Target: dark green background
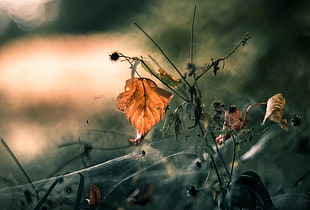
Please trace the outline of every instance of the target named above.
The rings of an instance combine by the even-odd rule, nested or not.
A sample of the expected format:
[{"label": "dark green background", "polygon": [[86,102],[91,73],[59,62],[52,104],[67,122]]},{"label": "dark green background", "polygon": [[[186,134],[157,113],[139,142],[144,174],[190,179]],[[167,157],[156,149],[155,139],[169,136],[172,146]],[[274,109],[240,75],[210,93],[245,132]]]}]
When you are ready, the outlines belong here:
[{"label": "dark green background", "polygon": [[[1,36],[1,46],[13,40],[32,35],[112,33],[125,34],[130,33],[137,38],[136,42],[158,56],[158,52],[142,33],[131,24],[136,21],[153,37],[183,72],[189,60],[189,46],[191,22],[193,7],[197,4],[197,12],[194,39],[194,62],[201,67],[212,59],[226,55],[248,31],[252,36],[249,42],[226,61],[225,68],[218,71],[218,76],[214,77],[210,74],[199,84],[203,93],[203,102],[207,107],[214,100],[222,99],[226,105],[235,104],[243,111],[248,105],[259,102],[264,102],[275,93],[282,93],[287,100],[286,113],[299,113],[302,117],[302,125],[285,132],[271,122],[266,123],[268,130],[259,134],[251,141],[243,145],[240,156],[255,144],[264,141],[265,145],[251,158],[238,162],[237,173],[244,170],[254,170],[258,172],[270,193],[279,204],[298,209],[309,205],[309,160],[310,144],[309,139],[310,101],[309,97],[310,89],[309,65],[310,49],[310,4],[308,0],[292,1],[285,0],[239,1],[184,1],[104,1],[96,0],[88,1],[77,0],[73,1],[60,1],[60,12],[57,20],[45,26],[25,31],[19,28],[12,20],[8,29]],[[83,173],[87,179],[83,199],[87,198],[89,184],[95,183],[100,187],[104,196],[102,209],[122,207],[126,209],[140,209],[140,207],[128,207],[125,201],[136,186],[133,181],[137,172],[141,172],[138,185],[154,184],[153,202],[147,205],[144,209],[209,209],[215,207],[210,190],[215,179],[214,172],[207,163],[200,169],[195,168],[196,151],[194,146],[198,141],[194,138],[187,141],[183,138],[179,144],[172,135],[162,139],[158,126],[141,146],[104,151],[100,150],[92,150],[90,159],[86,159],[88,166],[111,160],[95,169]],[[61,150],[54,148],[57,153],[57,159],[47,159],[45,165],[30,164],[25,166],[32,176],[40,179],[52,177],[52,179],[39,182],[38,186],[46,190],[53,180],[56,174],[79,170],[85,166],[79,157],[79,146],[75,145]],[[79,179],[77,173],[66,177],[64,183],[60,184],[50,197],[49,209],[70,209],[73,203]],[[126,135],[114,133],[81,131],[84,142],[99,148],[103,147],[127,146]],[[0,192],[1,204],[9,209],[24,202],[23,189],[32,189],[27,185],[5,188],[27,183],[22,181],[10,183],[4,180],[3,188]],[[103,115],[97,116],[95,122],[105,130],[130,130],[130,126],[122,115],[114,110],[105,110]],[[260,126],[264,113],[264,108],[258,108],[249,118],[251,125],[260,132]],[[197,198],[193,199],[186,196],[186,187],[189,183],[203,188]],[[75,138],[71,131],[60,131],[65,144]],[[12,173],[19,181],[23,175],[13,166]],[[210,184],[203,184],[210,170],[211,170]],[[26,205],[26,209],[33,209],[34,202]],[[139,156],[142,150],[146,151],[146,158]],[[72,193],[66,192],[68,185],[73,189]],[[172,71],[166,62],[167,70]],[[8,163],[9,156],[3,163]],[[229,161],[231,156],[224,157]],[[229,142],[226,147],[231,147]],[[301,177],[301,182],[296,184]]]}]

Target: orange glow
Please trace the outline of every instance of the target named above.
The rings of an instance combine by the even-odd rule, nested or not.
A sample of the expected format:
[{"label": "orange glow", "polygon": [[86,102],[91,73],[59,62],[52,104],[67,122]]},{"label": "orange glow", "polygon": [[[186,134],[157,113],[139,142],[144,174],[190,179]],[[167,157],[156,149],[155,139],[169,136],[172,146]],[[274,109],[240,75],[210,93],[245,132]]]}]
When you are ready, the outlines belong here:
[{"label": "orange glow", "polygon": [[42,155],[46,151],[48,142],[43,140],[46,138],[44,132],[36,127],[32,126],[28,126],[24,125],[20,126],[16,125],[16,126],[11,132],[9,136],[10,147],[18,158],[19,159],[23,162],[33,161],[38,155]]},{"label": "orange glow", "polygon": [[11,94],[18,94],[22,95],[26,93],[39,94],[68,93],[75,95],[83,96],[85,92],[92,93],[102,94],[106,88],[110,88],[107,92],[109,96],[118,92],[117,89],[121,90],[124,82],[130,73],[126,74],[126,67],[128,70],[128,65],[125,66],[121,64],[116,65],[109,61],[109,55],[113,49],[117,48],[116,40],[112,40],[110,36],[98,36],[62,37],[38,38],[33,38],[17,41],[3,48],[0,52],[0,76],[1,87],[6,89]]},{"label": "orange glow", "polygon": [[130,70],[128,64],[124,62],[113,63],[109,60],[109,56],[115,49],[133,55],[140,55],[126,39],[122,39],[115,35],[98,34],[86,36],[68,36],[30,37],[14,41],[0,48],[0,93],[1,100],[0,109],[1,113],[0,126],[7,134],[2,134],[19,156],[26,160],[30,160],[48,149],[51,143],[47,143],[50,138],[44,129],[52,127],[67,129],[78,129],[82,122],[86,123],[87,117],[111,109],[115,110],[115,98],[123,89],[125,82],[130,76]]}]

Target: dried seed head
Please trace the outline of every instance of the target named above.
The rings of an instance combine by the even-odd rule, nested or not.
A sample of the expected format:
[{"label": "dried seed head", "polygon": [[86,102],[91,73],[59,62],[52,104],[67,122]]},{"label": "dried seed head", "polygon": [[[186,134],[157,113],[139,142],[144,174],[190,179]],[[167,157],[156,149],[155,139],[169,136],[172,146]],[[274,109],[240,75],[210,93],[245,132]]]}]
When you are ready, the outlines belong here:
[{"label": "dried seed head", "polygon": [[199,190],[194,187],[196,186],[190,185],[186,188],[187,194],[188,196],[194,198],[196,198],[199,192]]},{"label": "dried seed head", "polygon": [[113,61],[117,61],[120,57],[119,53],[117,52],[113,52],[110,56],[110,60]]}]

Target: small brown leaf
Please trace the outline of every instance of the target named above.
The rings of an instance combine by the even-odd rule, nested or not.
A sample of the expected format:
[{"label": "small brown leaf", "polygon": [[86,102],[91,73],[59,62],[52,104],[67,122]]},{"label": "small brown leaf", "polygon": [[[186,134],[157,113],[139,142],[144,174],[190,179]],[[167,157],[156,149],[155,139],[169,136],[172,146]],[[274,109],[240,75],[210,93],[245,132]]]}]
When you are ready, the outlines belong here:
[{"label": "small brown leaf", "polygon": [[232,105],[227,108],[229,109],[225,111],[225,119],[223,127],[223,131],[224,129],[225,133],[219,135],[215,140],[218,145],[222,145],[225,141],[231,137],[231,131],[235,131],[237,132],[241,130],[246,124],[247,126],[247,121],[242,119],[242,115],[241,111],[236,108],[236,106]]},{"label": "small brown leaf", "polygon": [[155,125],[164,117],[167,106],[173,96],[171,93],[157,86],[156,83],[149,79],[145,78],[134,78],[126,81],[125,92],[121,93],[117,98],[117,110],[124,112],[125,115],[129,121],[137,130],[136,139],[131,139],[129,140],[138,145],[144,137],[152,128]]},{"label": "small brown leaf", "polygon": [[158,75],[158,77],[163,81],[172,87],[176,87],[180,85],[181,84],[182,84],[180,80],[175,78],[174,76],[169,74],[164,70],[160,68],[158,71],[160,72],[156,74]]},{"label": "small brown leaf", "polygon": [[287,130],[288,130],[287,121],[286,119],[283,119],[284,109],[286,101],[282,94],[277,94],[272,97],[268,99],[267,104],[265,116],[263,121],[262,124],[263,125],[268,118],[273,121],[278,123],[282,129]]},{"label": "small brown leaf", "polygon": [[228,132],[224,134],[220,134],[218,137],[217,136],[215,140],[218,145],[223,145],[225,141],[231,137],[231,132]]},{"label": "small brown leaf", "polygon": [[90,194],[89,205],[94,206],[96,206],[102,203],[102,198],[100,190],[98,187],[99,186],[94,185],[90,185]]},{"label": "small brown leaf", "polygon": [[240,110],[238,110],[235,106],[231,105],[225,113],[225,120],[223,128],[223,130],[225,130],[240,131],[246,123],[242,118],[242,114]]}]

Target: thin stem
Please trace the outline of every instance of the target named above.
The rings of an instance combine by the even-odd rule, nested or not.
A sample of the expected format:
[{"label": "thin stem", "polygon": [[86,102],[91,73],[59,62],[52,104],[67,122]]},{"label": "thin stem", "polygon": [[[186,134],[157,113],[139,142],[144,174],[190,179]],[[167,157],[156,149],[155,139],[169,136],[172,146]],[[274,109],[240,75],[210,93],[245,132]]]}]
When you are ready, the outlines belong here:
[{"label": "thin stem", "polygon": [[224,60],[231,56],[240,46],[245,44],[246,42],[251,36],[249,33],[246,33],[245,35],[239,42],[232,51],[222,58],[220,58],[220,60]]},{"label": "thin stem", "polygon": [[[217,176],[220,186],[221,189],[222,187],[222,180],[220,176],[219,171],[215,162],[214,158],[212,154],[210,154],[210,157],[212,161],[212,164],[216,172]],[[203,129],[203,128],[200,122],[198,123],[202,136],[203,136],[205,135]]]},{"label": "thin stem", "polygon": [[2,144],[7,151],[11,157],[15,162],[19,168],[22,172],[25,177],[34,190],[36,194],[37,198],[38,201],[39,199],[39,195],[38,191],[32,182],[26,171],[24,169],[19,161],[13,152],[10,148],[6,143],[3,138],[0,138]]},{"label": "thin stem", "polygon": [[247,120],[248,112],[253,108],[257,106],[268,104],[265,102],[261,102],[263,103],[259,103],[252,105],[248,106],[244,115],[244,117],[243,121],[245,122]]},{"label": "thin stem", "polygon": [[209,130],[212,136],[212,138],[215,144],[216,148],[216,150],[221,161],[223,165],[228,177],[230,176],[230,174],[228,170],[227,166],[220,152],[217,144],[215,140],[216,138],[214,134],[211,129]]},{"label": "thin stem", "polygon": [[44,203],[48,197],[50,193],[51,193],[54,188],[58,183],[63,181],[63,179],[64,178],[60,177],[56,179],[49,188],[45,194],[38,203],[34,209],[35,210],[39,210]]},{"label": "thin stem", "polygon": [[156,64],[156,65],[159,69],[163,69],[162,68],[158,62],[150,55],[147,56]]},{"label": "thin stem", "polygon": [[[130,68],[133,70],[131,71],[134,72],[139,76],[137,77],[142,78],[138,71],[136,69],[137,62],[141,62],[141,59],[134,57],[125,56],[125,55],[121,53],[117,53],[121,56],[119,57],[125,58],[125,60],[130,64]],[[132,60],[136,62],[133,65]],[[134,74],[132,72],[132,74],[132,78]]]},{"label": "thin stem", "polygon": [[232,162],[230,175],[229,180],[230,183],[231,179],[231,178],[233,174],[233,170],[235,161],[236,151],[236,146],[237,146],[236,142],[234,138],[234,135],[231,131],[231,135],[233,140],[234,145],[233,154],[233,158]]},{"label": "thin stem", "polygon": [[176,71],[185,83],[189,88],[191,87],[187,80],[186,79],[183,75],[178,69],[175,65],[169,58],[166,54],[156,42],[152,39],[150,35],[145,32],[137,23],[134,23],[134,24],[140,31],[144,33],[144,35],[148,37],[150,40],[158,49],[167,60],[172,66]]},{"label": "thin stem", "polygon": [[210,155],[212,162],[212,163],[215,169],[219,183],[221,189],[223,185],[222,182],[220,175],[215,162],[213,155],[212,154]]},{"label": "thin stem", "polygon": [[217,65],[218,65],[218,63],[225,60],[231,56],[240,46],[245,44],[250,37],[251,39],[251,35],[248,33],[245,34],[245,35],[233,49],[225,56],[221,58],[219,58],[206,66],[204,71],[197,77],[197,81],[199,79],[207,72],[213,67]]},{"label": "thin stem", "polygon": [[77,193],[74,206],[74,210],[79,210],[80,208],[79,209],[80,204],[83,191],[84,187],[84,177],[81,173],[77,173],[80,175],[80,180]]},{"label": "thin stem", "polygon": [[[155,64],[159,69],[163,69],[159,63],[150,55],[147,56],[155,63]],[[181,91],[179,92],[183,92],[181,93],[186,96],[186,94],[182,89],[178,89]],[[157,78],[157,79],[161,80],[158,78]]]},{"label": "thin stem", "polygon": [[147,67],[150,73],[160,81],[169,89],[175,94],[179,96],[181,98],[186,101],[190,101],[188,99],[181,95],[177,92],[165,82],[158,77],[155,73],[153,73],[149,66],[141,59],[141,63]]},{"label": "thin stem", "polygon": [[193,63],[193,51],[194,35],[194,27],[195,23],[196,9],[196,7],[197,9],[196,4],[194,8],[193,15],[191,28],[191,32],[190,47],[190,63]]}]

